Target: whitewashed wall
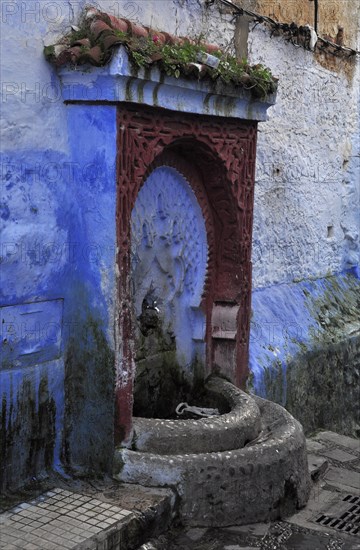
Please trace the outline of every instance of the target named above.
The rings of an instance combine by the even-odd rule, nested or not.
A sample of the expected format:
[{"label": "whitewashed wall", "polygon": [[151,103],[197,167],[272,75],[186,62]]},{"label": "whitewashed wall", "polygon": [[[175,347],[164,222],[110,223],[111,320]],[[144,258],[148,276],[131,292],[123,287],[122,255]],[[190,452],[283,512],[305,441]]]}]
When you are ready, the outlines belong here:
[{"label": "whitewashed wall", "polygon": [[328,276],[359,264],[359,62],[355,68],[353,78],[349,79],[344,73],[334,73],[320,66],[312,53],[298,48],[280,38],[270,38],[269,31],[259,26],[250,35],[250,56],[252,61],[265,63],[280,80],[276,106],[271,109],[269,122],[260,124],[258,147],[253,253],[255,288],[310,278]]}]

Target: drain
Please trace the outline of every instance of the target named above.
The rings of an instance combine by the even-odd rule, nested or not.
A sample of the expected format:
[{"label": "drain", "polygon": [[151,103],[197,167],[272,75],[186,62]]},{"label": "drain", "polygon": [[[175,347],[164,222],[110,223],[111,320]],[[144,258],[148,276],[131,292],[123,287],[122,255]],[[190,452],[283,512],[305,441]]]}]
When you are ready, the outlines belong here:
[{"label": "drain", "polygon": [[357,535],[360,531],[360,496],[346,495],[341,501],[349,505],[347,509],[342,511],[341,515],[336,516],[334,515],[328,515],[322,514],[314,521],[321,525],[332,528],[345,533],[353,535]]}]

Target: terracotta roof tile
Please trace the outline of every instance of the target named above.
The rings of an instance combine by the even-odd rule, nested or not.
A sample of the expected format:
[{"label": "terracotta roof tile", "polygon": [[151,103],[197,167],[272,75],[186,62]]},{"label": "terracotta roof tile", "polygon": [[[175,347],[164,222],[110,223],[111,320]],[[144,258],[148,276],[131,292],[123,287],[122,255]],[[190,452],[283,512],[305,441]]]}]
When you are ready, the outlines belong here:
[{"label": "terracotta roof tile", "polygon": [[110,25],[106,24],[103,20],[99,19],[94,19],[90,26],[90,30],[93,35],[95,40],[97,40],[102,33],[106,32],[113,35],[114,31]]},{"label": "terracotta roof tile", "polygon": [[[157,43],[175,45],[188,43],[194,45],[198,43],[188,37],[179,37],[164,31],[158,31],[123,18],[117,18],[91,7],[86,9],[79,31],[66,36],[57,44],[45,48],[45,54],[48,60],[56,66],[60,66],[70,63],[77,65],[90,63],[95,66],[105,65],[110,59],[115,46],[124,43],[130,52],[135,51],[141,41],[150,37]],[[186,75],[200,79],[206,77],[214,77],[211,68],[204,64],[204,59],[201,63],[181,63],[181,72]],[[200,47],[210,55],[222,50],[218,45],[202,42]],[[163,55],[160,47],[158,52],[149,53],[149,63],[159,62],[161,70]],[[251,86],[247,85],[252,78],[245,73],[243,83],[240,79],[236,85],[249,88],[255,93],[256,82],[251,81]]]},{"label": "terracotta roof tile", "polygon": [[97,45],[92,48],[86,53],[82,55],[87,58],[89,62],[95,65],[101,65],[102,63],[103,54],[102,50],[100,46]]},{"label": "terracotta roof tile", "polygon": [[143,26],[135,23],[130,22],[130,29],[127,31],[134,36],[147,38],[149,34],[149,30]]},{"label": "terracotta roof tile", "polygon": [[114,35],[115,34],[111,34],[109,35],[104,37],[102,43],[105,51],[106,51],[110,50],[113,46],[118,45],[122,42],[121,41],[119,37]]},{"label": "terracotta roof tile", "polygon": [[117,18],[114,16],[110,15],[111,25],[113,29],[118,30],[122,32],[128,32],[131,27],[130,28],[130,23],[131,22],[126,19],[122,18],[121,19]]},{"label": "terracotta roof tile", "polygon": [[[182,44],[186,42],[195,45],[195,41],[187,37],[178,37],[167,32],[163,31],[156,31],[145,26],[130,21],[125,18],[118,18],[100,11],[92,7],[86,10],[84,18],[84,24],[82,29],[84,36],[74,41],[69,43],[67,49],[50,60],[57,66],[70,62],[79,64],[87,62],[97,65],[104,64],[109,60],[112,48],[122,42],[117,32],[127,33],[130,37],[145,38],[152,36],[163,44]],[[212,44],[202,44],[208,53],[212,53],[220,50],[219,46]],[[79,52],[78,46],[82,47],[84,51]],[[154,62],[159,58],[154,57]]]},{"label": "terracotta roof tile", "polygon": [[76,40],[73,44],[73,46],[82,46],[86,48],[90,48],[91,47],[91,43],[89,39],[88,38],[84,38],[82,39]]}]

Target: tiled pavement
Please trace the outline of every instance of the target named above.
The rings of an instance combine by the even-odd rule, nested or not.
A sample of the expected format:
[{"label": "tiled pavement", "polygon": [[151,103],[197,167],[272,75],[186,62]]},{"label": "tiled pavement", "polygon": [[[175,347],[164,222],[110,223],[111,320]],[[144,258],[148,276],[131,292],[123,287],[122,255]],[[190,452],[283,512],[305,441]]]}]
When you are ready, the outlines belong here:
[{"label": "tiled pavement", "polygon": [[0,516],[0,548],[5,550],[46,550],[58,550],[79,548],[83,547],[82,543],[86,543],[85,548],[100,548],[91,537],[112,527],[119,528],[124,521],[131,515],[131,511],[120,508],[85,495],[78,494],[60,488],[56,488],[42,495],[32,502],[21,504]]},{"label": "tiled pavement", "polygon": [[134,550],[149,536],[156,535],[168,527],[171,521],[174,499],[171,490],[148,488],[110,482],[103,484],[102,482],[96,483],[71,482],[74,487],[58,487],[41,493],[34,499],[23,502],[0,514],[0,550],[63,550],[67,549],[86,550]]}]

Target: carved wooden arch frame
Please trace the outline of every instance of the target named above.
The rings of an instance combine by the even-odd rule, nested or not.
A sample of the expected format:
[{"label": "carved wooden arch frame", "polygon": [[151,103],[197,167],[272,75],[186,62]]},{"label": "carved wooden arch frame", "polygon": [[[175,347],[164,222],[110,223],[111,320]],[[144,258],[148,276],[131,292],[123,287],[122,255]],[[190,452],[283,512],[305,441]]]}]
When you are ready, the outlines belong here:
[{"label": "carved wooden arch frame", "polygon": [[237,332],[234,350],[235,363],[234,382],[239,386],[244,385],[247,375],[251,298],[251,250],[257,123],[239,120],[179,113],[166,110],[126,104],[119,104],[117,118],[117,234],[118,250],[117,257],[118,273],[117,288],[119,309],[115,327],[117,352],[116,359],[115,443],[119,444],[128,438],[131,431],[133,383],[135,371],[130,291],[130,219],[137,195],[147,176],[157,167],[164,164],[172,166],[185,176],[192,187],[202,209],[208,234],[209,253],[207,277],[202,305],[207,315],[207,360],[212,366],[211,325],[211,312],[214,303],[238,306]]}]

